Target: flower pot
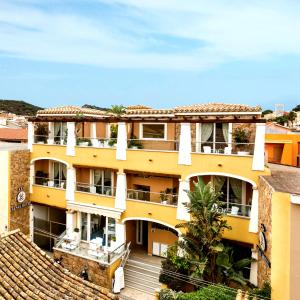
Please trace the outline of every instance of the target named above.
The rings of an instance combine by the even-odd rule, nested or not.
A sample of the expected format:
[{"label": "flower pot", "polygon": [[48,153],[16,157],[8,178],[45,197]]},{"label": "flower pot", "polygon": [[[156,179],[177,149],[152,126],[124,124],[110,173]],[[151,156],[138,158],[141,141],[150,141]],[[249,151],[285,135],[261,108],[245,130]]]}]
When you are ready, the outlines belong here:
[{"label": "flower pot", "polygon": [[246,151],[238,151],[237,154],[243,156],[251,155],[250,154],[250,152]]},{"label": "flower pot", "polygon": [[87,142],[79,142],[79,146],[85,146],[85,147],[89,145],[89,143]]},{"label": "flower pot", "polygon": [[209,154],[211,154],[211,147],[209,146],[203,146],[204,153]]}]

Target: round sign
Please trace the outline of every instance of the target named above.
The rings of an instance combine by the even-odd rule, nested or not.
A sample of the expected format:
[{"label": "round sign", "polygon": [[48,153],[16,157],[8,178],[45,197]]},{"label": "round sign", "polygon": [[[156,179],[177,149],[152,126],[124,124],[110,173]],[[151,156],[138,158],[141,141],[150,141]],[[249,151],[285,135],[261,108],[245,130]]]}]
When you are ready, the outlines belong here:
[{"label": "round sign", "polygon": [[26,197],[26,193],[22,190],[20,191],[19,191],[16,197],[17,202],[21,203],[25,201]]},{"label": "round sign", "polygon": [[260,248],[264,251],[266,251],[267,247],[266,237],[265,236],[264,232],[260,232],[259,235],[259,240]]}]

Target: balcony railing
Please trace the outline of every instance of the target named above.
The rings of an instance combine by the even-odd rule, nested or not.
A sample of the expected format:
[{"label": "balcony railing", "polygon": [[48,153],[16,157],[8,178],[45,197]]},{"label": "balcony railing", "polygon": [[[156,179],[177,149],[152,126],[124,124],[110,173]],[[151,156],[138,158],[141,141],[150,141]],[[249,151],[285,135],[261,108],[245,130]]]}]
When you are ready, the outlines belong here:
[{"label": "balcony railing", "polygon": [[37,144],[41,144],[58,145],[66,145],[67,143],[67,137],[57,136],[51,137],[47,135],[34,135],[34,143]]},{"label": "balcony railing", "polygon": [[254,149],[254,143],[237,143],[215,142],[199,142],[195,141],[197,142],[192,142],[192,152],[196,153],[215,154],[225,154],[229,155],[233,154],[242,155],[253,155]]},{"label": "balcony railing", "polygon": [[163,192],[159,193],[155,192],[151,192],[140,190],[128,189],[127,192],[127,198],[129,199],[142,201],[149,202],[158,203],[164,205],[170,205],[177,206],[178,199],[178,195],[176,194],[167,193]]},{"label": "balcony railing", "polygon": [[116,187],[100,185],[94,185],[87,183],[76,182],[76,191],[102,195],[109,196],[115,196],[116,188]]},{"label": "balcony railing", "polygon": [[234,202],[221,202],[222,204],[223,205],[218,207],[216,206],[213,208],[224,214],[232,216],[237,216],[250,217],[251,211],[251,205],[238,203]]},{"label": "balcony railing", "polygon": [[142,149],[149,150],[168,151],[178,151],[179,149],[179,142],[175,140],[157,140],[137,139],[128,139],[128,149]]},{"label": "balcony railing", "polygon": [[58,239],[56,244],[55,249],[64,251],[74,255],[89,259],[95,260],[102,264],[111,264],[123,255],[126,250],[126,243],[122,244],[117,247],[114,245],[110,247],[103,246],[92,242],[81,241],[78,237],[79,235],[75,236],[73,235],[69,236],[66,234]]},{"label": "balcony railing", "polygon": [[100,138],[82,137],[77,137],[76,140],[76,145],[80,147],[87,147],[106,148],[116,148],[117,140],[117,138]]},{"label": "balcony railing", "polygon": [[38,185],[50,187],[60,188],[62,189],[66,189],[66,180],[61,179],[49,178],[45,177],[41,177],[35,176],[33,179],[33,184]]}]

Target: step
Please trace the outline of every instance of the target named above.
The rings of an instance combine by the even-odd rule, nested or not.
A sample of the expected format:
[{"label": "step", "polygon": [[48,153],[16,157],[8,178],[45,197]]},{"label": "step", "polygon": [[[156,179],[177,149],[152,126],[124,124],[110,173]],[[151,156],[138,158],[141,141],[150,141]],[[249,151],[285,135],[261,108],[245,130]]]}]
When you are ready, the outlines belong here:
[{"label": "step", "polygon": [[158,280],[154,280],[150,279],[150,281],[148,278],[140,276],[141,277],[137,277],[134,273],[133,275],[125,273],[125,284],[128,281],[133,281],[137,284],[147,285],[147,286],[155,289],[161,286]]},{"label": "step", "polygon": [[154,276],[152,277],[158,278],[160,274],[160,270],[158,273],[156,270],[154,271],[146,269],[133,265],[127,265],[124,269],[124,271],[128,270],[129,271],[133,271],[137,273],[144,274],[150,276]]},{"label": "step", "polygon": [[161,271],[161,267],[157,265],[150,264],[136,260],[128,259],[127,261],[127,265],[136,266],[141,268],[150,270],[150,271],[159,273]]},{"label": "step", "polygon": [[154,295],[155,293],[156,288],[159,288],[159,286],[155,287],[149,287],[149,285],[140,283],[137,283],[135,279],[131,280],[132,279],[129,279],[125,281],[125,287],[129,287],[133,289],[134,289],[147,293]]}]

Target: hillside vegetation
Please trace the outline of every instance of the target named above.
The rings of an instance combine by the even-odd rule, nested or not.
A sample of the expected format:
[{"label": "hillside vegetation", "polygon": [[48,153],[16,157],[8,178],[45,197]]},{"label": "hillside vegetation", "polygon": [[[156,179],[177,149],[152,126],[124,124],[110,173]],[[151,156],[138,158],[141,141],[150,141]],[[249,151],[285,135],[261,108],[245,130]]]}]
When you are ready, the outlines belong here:
[{"label": "hillside vegetation", "polygon": [[0,100],[0,111],[4,111],[18,115],[23,115],[30,116],[35,115],[38,110],[42,109],[42,108],[31,104],[24,101],[16,100]]}]

